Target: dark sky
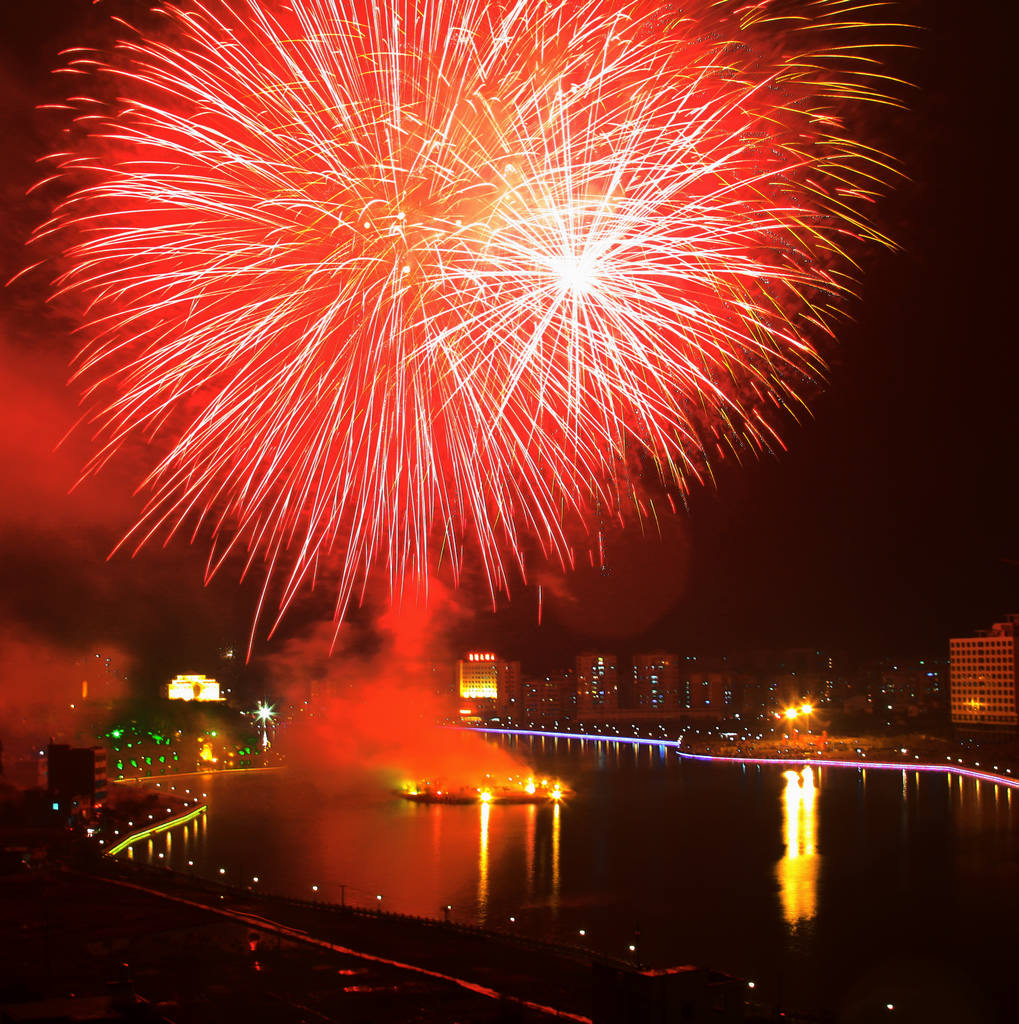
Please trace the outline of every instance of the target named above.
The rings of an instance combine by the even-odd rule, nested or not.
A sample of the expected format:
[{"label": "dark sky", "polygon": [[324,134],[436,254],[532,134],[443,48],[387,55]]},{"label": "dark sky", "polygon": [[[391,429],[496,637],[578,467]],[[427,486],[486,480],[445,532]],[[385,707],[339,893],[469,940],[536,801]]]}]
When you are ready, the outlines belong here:
[{"label": "dark sky", "polygon": [[[788,451],[747,466],[722,466],[717,487],[694,492],[689,510],[663,525],[663,539],[634,530],[609,542],[607,575],[584,570],[564,580],[544,575],[544,622],[537,626],[535,587],[518,588],[513,601],[492,615],[469,584],[459,603],[480,609],[447,631],[451,646],[489,644],[535,669],[568,663],[576,649],[601,643],[622,653],[655,644],[690,653],[755,646],[829,646],[859,653],[945,653],[947,639],[1019,608],[1019,541],[1016,537],[1016,356],[1011,308],[1014,223],[1010,127],[1015,115],[1003,114],[1005,78],[1013,57],[996,7],[985,3],[901,3],[902,19],[924,27],[891,69],[916,83],[909,114],[890,114],[875,122],[876,143],[898,154],[909,177],[882,205],[877,220],[902,251],[869,253],[853,322],[842,327],[827,390],[812,401],[813,418],[785,428]],[[215,669],[216,651],[226,642],[245,644],[255,590],[226,577],[203,587],[204,548],[180,542],[106,562],[110,547],[137,507],[128,476],[115,470],[70,496],[66,494],[88,446],[81,435],[52,455],[53,445],[75,418],[75,396],[64,386],[73,340],[58,311],[44,309],[37,279],[1,292],[3,439],[0,456],[5,496],[0,516],[0,637],[18,633],[73,647],[109,641],[136,653],[141,677],[154,681],[170,670]],[[4,198],[3,269],[8,276],[22,266],[24,236],[45,210],[21,195],[37,174],[33,161],[52,148],[52,119],[33,107],[61,94],[48,73],[61,47],[91,41],[106,9],[130,10],[127,0],[94,5],[88,0],[37,0],[4,4],[0,20],[0,82],[7,100],[0,170]],[[283,635],[300,633],[323,609],[314,602],[296,610]]]}]

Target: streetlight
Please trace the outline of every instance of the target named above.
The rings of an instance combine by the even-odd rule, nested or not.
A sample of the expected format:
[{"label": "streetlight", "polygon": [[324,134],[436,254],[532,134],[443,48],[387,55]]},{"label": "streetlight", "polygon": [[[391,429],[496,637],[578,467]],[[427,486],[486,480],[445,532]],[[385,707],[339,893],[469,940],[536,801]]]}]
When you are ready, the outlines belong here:
[{"label": "streetlight", "polygon": [[447,905],[443,906],[444,919],[445,923],[449,924],[449,914],[452,909],[452,905]]},{"label": "streetlight", "polygon": [[383,897],[382,894],[377,894],[376,896],[378,912],[381,913],[381,905]]},{"label": "streetlight", "polygon": [[276,715],[275,706],[265,701],[259,701],[254,714],[261,726],[262,734],[262,746],[264,750],[269,746],[267,732],[269,726],[273,721]]}]

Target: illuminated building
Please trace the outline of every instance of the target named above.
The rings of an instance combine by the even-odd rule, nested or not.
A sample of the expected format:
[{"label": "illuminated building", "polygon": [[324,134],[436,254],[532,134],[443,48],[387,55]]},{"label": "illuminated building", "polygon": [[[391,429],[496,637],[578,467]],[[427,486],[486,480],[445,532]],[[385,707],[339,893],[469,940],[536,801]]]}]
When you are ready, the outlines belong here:
[{"label": "illuminated building", "polygon": [[517,718],[521,704],[521,678],[519,662],[502,660],[494,652],[470,652],[457,662],[457,692],[461,706],[459,710],[461,721],[474,723],[499,714]]},{"label": "illuminated building", "polygon": [[679,678],[678,659],[677,655],[660,651],[643,654],[635,654],[633,660],[633,688],[632,697],[634,709],[671,710],[677,708]]},{"label": "illuminated building", "polygon": [[102,747],[73,748],[68,745],[51,743],[47,749],[47,788],[53,801],[54,809],[66,814],[83,813],[103,802],[107,791],[106,753]]},{"label": "illuminated building", "polygon": [[216,680],[208,678],[203,675],[178,675],[166,686],[166,699],[175,700],[210,702],[223,700],[220,694],[220,685]]},{"label": "illuminated building", "polygon": [[486,699],[495,700],[498,696],[498,675],[496,654],[488,652],[471,652],[458,662],[458,688],[459,696],[464,699]]},{"label": "illuminated building", "polygon": [[521,704],[517,715],[520,721],[528,723],[559,723],[572,719],[576,700],[575,685],[570,674],[560,674],[526,679],[521,686]]},{"label": "illuminated building", "polygon": [[576,658],[576,677],[577,711],[578,716],[596,714],[603,711],[617,711],[620,705],[619,691],[618,661],[616,655],[603,653],[581,653]]},{"label": "illuminated building", "polygon": [[965,728],[988,727],[1014,729],[1017,723],[1017,673],[1016,631],[1019,626],[1019,615],[1013,614],[1004,622],[994,624],[989,630],[978,631],[976,636],[950,639],[950,703],[952,724]]},{"label": "illuminated building", "polygon": [[680,710],[702,712],[724,717],[744,708],[745,681],[742,677],[733,672],[702,668],[692,665],[685,665],[682,673],[677,682],[676,692],[677,706]]},{"label": "illuminated building", "polygon": [[495,654],[490,652],[468,652],[458,663],[458,691],[460,698],[467,700],[477,699],[496,700],[499,696],[497,658]]},{"label": "illuminated building", "polygon": [[947,673],[947,660],[937,658],[883,657],[864,664],[858,672],[858,691],[855,703],[862,710],[888,720],[894,717],[900,719],[913,718],[922,714],[942,711],[947,706],[945,680]]},{"label": "illuminated building", "polygon": [[738,654],[727,667],[736,669],[746,675],[749,686],[745,697],[749,702],[747,710],[771,712],[806,696],[820,700],[844,696],[848,685],[844,672],[848,658],[844,651],[809,648],[755,649]]},{"label": "illuminated building", "polygon": [[497,676],[497,685],[498,697],[501,704],[505,704],[511,699],[520,695],[522,686],[521,679],[521,669],[519,661],[498,661],[496,666]]}]

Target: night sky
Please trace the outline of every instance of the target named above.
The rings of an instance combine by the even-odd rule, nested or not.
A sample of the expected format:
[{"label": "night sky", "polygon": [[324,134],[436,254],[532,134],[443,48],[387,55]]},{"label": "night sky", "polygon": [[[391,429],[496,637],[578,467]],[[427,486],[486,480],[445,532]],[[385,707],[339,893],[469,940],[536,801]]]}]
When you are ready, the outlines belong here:
[{"label": "night sky", "polygon": [[[901,3],[902,19],[923,26],[891,69],[914,82],[909,112],[874,115],[874,144],[900,156],[907,176],[875,216],[902,251],[868,253],[853,321],[842,326],[827,389],[811,402],[813,417],[785,427],[787,451],[746,466],[721,465],[717,487],[695,491],[688,511],[662,525],[662,537],[633,528],[609,541],[606,573],[585,569],[565,579],[540,572],[545,611],[539,628],[535,587],[522,588],[494,615],[471,579],[456,599],[460,613],[436,622],[449,653],[471,644],[490,645],[536,670],[569,663],[576,649],[601,644],[622,654],[653,645],[685,652],[727,651],[746,647],[825,646],[860,654],[947,653],[947,640],[1019,609],[1019,540],[1016,536],[1016,369],[1012,299],[1011,114],[1000,113],[1010,52],[1005,31],[991,4]],[[75,422],[77,396],[66,385],[72,322],[45,302],[46,278],[36,272],[0,293],[3,501],[0,510],[0,645],[15,638],[73,650],[109,643],[135,656],[137,677],[149,686],[174,670],[213,670],[223,644],[245,645],[257,588],[225,575],[203,589],[205,545],[181,540],[106,560],[137,508],[129,459],[68,496],[89,444],[80,430],[54,454],[53,447]],[[5,280],[27,264],[23,241],[45,213],[44,201],[23,197],[38,173],[35,161],[53,147],[54,118],[34,106],[60,97],[62,85],[48,74],[61,48],[98,39],[104,10],[131,11],[144,3],[36,0],[32,4],[4,3],[0,15],[0,83],[7,101],[0,171],[5,211],[1,230]],[[263,655],[329,614],[327,594],[302,600],[275,642],[257,641]],[[358,613],[359,636],[370,635],[377,606]]]}]

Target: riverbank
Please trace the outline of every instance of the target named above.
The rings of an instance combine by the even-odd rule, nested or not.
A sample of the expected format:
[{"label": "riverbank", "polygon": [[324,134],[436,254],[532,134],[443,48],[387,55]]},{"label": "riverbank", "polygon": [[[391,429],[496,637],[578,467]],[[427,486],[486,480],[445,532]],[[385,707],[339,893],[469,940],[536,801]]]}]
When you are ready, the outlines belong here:
[{"label": "riverbank", "polygon": [[[121,1003],[128,988],[135,1011],[144,1006],[144,1020],[197,1024],[215,1020],[373,1022],[391,1024],[467,1021],[531,1024],[551,1018],[585,1024],[608,1018],[594,1006],[591,954],[439,921],[271,897],[155,870],[104,860],[99,870],[87,873],[62,870],[0,882],[0,955],[16,982],[0,984],[0,1009],[48,999],[101,999],[109,981],[118,978]],[[601,960],[600,966],[646,983],[652,976],[629,965]],[[715,986],[724,982],[734,992],[743,988],[738,980],[685,968]]]},{"label": "riverbank", "polygon": [[[986,767],[979,761],[967,761],[947,755],[943,764],[921,760],[921,755],[906,748],[899,748],[896,760],[882,760],[880,756],[870,756],[861,747],[855,757],[846,757],[835,751],[786,747],[771,754],[757,752],[762,749],[749,743],[731,753],[721,753],[718,744],[703,743],[697,746],[682,738],[674,740],[665,737],[605,735],[597,732],[479,727],[470,727],[469,731],[497,735],[656,747],[673,750],[679,758],[722,763],[829,767],[887,771],[932,773],[973,779],[1019,790],[1019,770],[994,764]],[[897,750],[891,747],[892,756]]]},{"label": "riverbank", "polygon": [[[455,935],[422,937],[389,921],[373,922],[351,915],[334,915],[323,909],[293,907],[175,882],[168,874],[120,869],[99,874],[58,871],[0,882],[0,950],[7,978],[0,984],[0,1007],[26,1007],[47,1000],[100,1000],[113,979],[127,980],[149,1019],[185,1024],[241,1020],[279,1024],[302,1021],[378,1022],[382,1024],[515,1021],[528,1024],[549,1018],[518,1000],[487,993],[480,979],[473,989],[438,971],[413,970],[393,962],[409,954],[456,969],[464,965],[472,975],[485,974],[481,964],[461,963],[465,953]],[[574,1008],[585,1005],[589,987],[586,970],[569,962],[528,975],[531,964],[494,950],[487,978],[531,994],[545,995],[543,978],[554,974],[553,993]],[[387,958],[350,949],[359,943],[398,955]],[[582,1024],[588,1016],[576,1012],[572,1019]]]}]

